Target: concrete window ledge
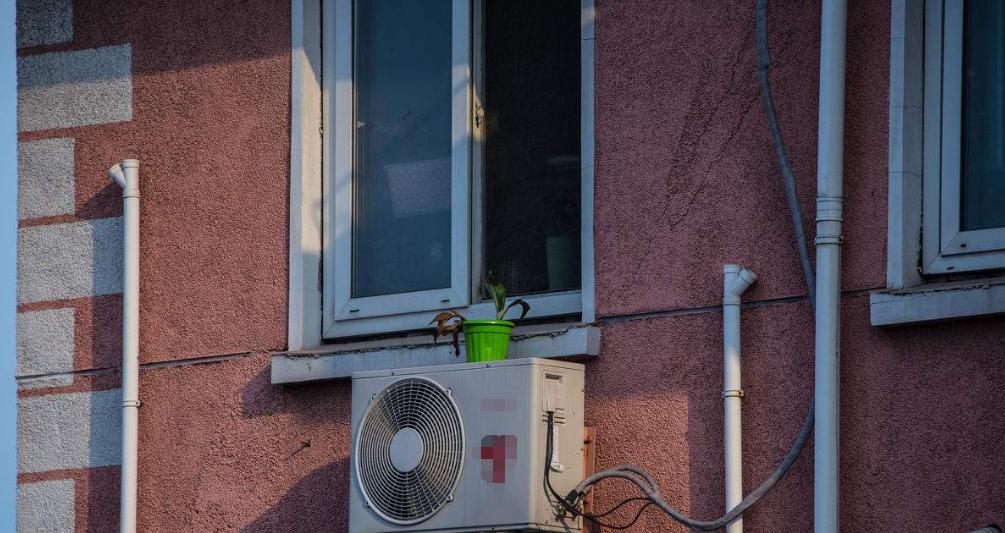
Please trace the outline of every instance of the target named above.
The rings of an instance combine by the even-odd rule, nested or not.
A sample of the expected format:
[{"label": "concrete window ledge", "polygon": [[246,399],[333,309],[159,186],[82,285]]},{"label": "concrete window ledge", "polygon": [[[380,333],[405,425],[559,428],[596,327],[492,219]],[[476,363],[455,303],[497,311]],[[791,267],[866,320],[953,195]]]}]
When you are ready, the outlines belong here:
[{"label": "concrete window ledge", "polygon": [[[271,381],[274,385],[304,383],[325,380],[348,379],[355,372],[448,364],[465,362],[463,348],[460,357],[455,357],[449,338],[434,344],[431,336],[422,336],[331,345],[304,351],[274,353],[271,362]],[[599,355],[600,341],[600,327],[578,323],[565,323],[518,327],[514,330],[509,352],[509,358],[542,357],[581,361],[592,359]]]},{"label": "concrete window ledge", "polygon": [[874,292],[870,296],[870,305],[871,325],[882,326],[904,324],[1005,313],[1005,277],[938,284],[930,284],[909,288]]}]

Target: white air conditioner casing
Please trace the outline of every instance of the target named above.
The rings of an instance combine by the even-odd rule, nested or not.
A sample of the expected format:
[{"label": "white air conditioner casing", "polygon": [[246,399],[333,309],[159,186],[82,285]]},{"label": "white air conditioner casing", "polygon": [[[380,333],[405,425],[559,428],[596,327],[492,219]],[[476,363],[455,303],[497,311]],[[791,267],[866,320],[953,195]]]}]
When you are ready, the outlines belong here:
[{"label": "white air conditioner casing", "polygon": [[581,364],[542,359],[518,359],[487,363],[469,363],[358,373],[352,376],[352,436],[350,503],[350,533],[421,531],[467,532],[488,531],[580,531],[580,518],[559,517],[544,488],[548,410],[555,411],[554,455],[549,479],[558,494],[566,495],[583,477],[583,440],[584,372]]}]

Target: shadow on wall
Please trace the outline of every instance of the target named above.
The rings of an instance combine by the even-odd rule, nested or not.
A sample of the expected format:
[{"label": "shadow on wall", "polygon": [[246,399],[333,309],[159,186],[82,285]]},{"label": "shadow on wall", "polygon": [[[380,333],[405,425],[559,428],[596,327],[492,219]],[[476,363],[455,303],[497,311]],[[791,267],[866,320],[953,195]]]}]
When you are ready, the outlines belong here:
[{"label": "shadow on wall", "polygon": [[344,488],[349,486],[349,458],[343,458],[337,461],[314,470],[289,489],[282,499],[253,522],[240,530],[244,533],[271,532],[295,532],[346,531],[348,527],[348,493]]},{"label": "shadow on wall", "polygon": [[[284,386],[273,385],[271,381],[271,366],[265,366],[241,388],[241,415],[245,418],[253,418],[286,414],[296,415],[298,423],[312,428],[319,424],[341,421],[348,425],[351,413],[351,382],[347,380],[330,381],[319,383]],[[322,401],[323,398],[333,399],[338,398],[338,402]]]},{"label": "shadow on wall", "polygon": [[[346,531],[348,527],[349,457],[350,383],[344,381],[302,386],[280,387],[271,384],[270,369],[267,365],[245,383],[240,392],[240,416],[245,419],[291,416],[290,424],[296,437],[283,452],[291,483],[302,472],[307,472],[282,493],[282,497],[256,519],[240,530],[244,532],[295,532]],[[311,469],[313,461],[335,459],[329,463]]]},{"label": "shadow on wall", "polygon": [[119,526],[119,504],[120,470],[118,466],[88,469],[86,473],[86,531],[96,532],[117,530]]},{"label": "shadow on wall", "polygon": [[[122,340],[122,295],[120,291],[111,294],[96,296],[89,299],[90,315],[90,327],[85,338],[75,339],[79,353],[85,354],[83,363],[85,367],[98,368],[112,368],[121,366]],[[92,287],[99,286],[98,271],[112,267],[118,272],[122,272],[124,234],[120,231],[111,248],[102,248],[96,236],[92,237],[92,247],[95,251],[95,268],[92,274]],[[110,203],[121,206],[122,189],[110,181],[93,197],[84,202],[77,210],[77,216],[84,219],[97,218],[89,215],[101,213],[102,206]],[[122,216],[120,211],[116,216]]]},{"label": "shadow on wall", "polygon": [[[296,395],[297,389],[281,389],[271,384],[271,367],[267,366],[241,388],[241,417],[246,418],[253,418],[265,416],[272,416],[288,412],[287,400],[289,395]],[[313,395],[317,398],[317,392]]]},{"label": "shadow on wall", "polygon": [[[108,178],[107,183],[94,191],[90,197],[76,207],[74,215],[77,219],[88,220],[122,215],[122,189]],[[114,162],[109,162],[110,167]]]}]

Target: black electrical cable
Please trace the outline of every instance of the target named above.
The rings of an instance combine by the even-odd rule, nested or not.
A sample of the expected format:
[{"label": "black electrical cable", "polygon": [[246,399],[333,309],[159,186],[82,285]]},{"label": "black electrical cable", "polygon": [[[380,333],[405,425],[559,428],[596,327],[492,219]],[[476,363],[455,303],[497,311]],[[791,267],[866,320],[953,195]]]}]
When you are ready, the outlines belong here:
[{"label": "black electrical cable", "polygon": [[603,512],[597,513],[590,515],[593,517],[603,517],[612,514],[624,506],[631,503],[639,501],[643,501],[650,502],[642,508],[653,505],[649,498],[645,497],[633,497],[622,501],[610,509]]},{"label": "black electrical cable", "polygon": [[[790,469],[808,441],[813,428],[815,416],[812,400],[798,436],[783,459],[770,476],[736,506],[720,518],[710,521],[693,520],[670,506],[660,497],[658,489],[651,477],[645,474],[645,482],[635,472],[643,472],[636,467],[627,465],[595,474],[580,484],[565,498],[559,496],[549,484],[549,488],[561,504],[572,513],[577,513],[574,506],[590,487],[604,479],[615,477],[630,480],[645,494],[647,498],[674,519],[693,529],[704,531],[721,529],[738,518],[770,490]],[[794,176],[789,163],[775,112],[769,77],[770,57],[768,42],[768,0],[757,0],[756,19],[758,74],[760,93],[772,138],[772,143],[783,179],[801,265],[808,291],[811,308],[815,308],[815,279],[806,239]],[[549,441],[548,466],[550,463],[551,415],[549,418]]]},{"label": "black electrical cable", "polygon": [[[547,418],[546,450],[544,468],[544,483],[547,490],[553,496],[561,506],[573,516],[581,516],[586,520],[605,528],[620,530],[627,529],[635,524],[640,518],[644,510],[655,503],[648,497],[636,497],[625,500],[606,512],[599,514],[583,513],[576,506],[571,504],[554,489],[550,482],[551,463],[553,458],[554,420],[554,412],[548,411]],[[644,500],[649,502],[639,508],[632,520],[625,524],[610,524],[600,521],[599,518],[610,514],[630,502]]]},{"label": "black electrical cable", "polygon": [[[610,529],[620,530],[624,530],[629,528],[633,526],[640,518],[645,509],[652,505],[656,505],[651,501],[639,508],[632,520],[627,523],[623,525],[612,525],[600,526],[602,527],[606,527]],[[586,518],[595,523],[600,524],[596,520],[591,518]]]}]

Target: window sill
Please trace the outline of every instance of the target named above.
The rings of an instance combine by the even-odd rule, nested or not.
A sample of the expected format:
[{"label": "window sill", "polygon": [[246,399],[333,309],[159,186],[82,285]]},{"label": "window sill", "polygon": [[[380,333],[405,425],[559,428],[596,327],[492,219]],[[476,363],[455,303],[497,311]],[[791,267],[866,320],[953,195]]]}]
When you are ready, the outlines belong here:
[{"label": "window sill", "polygon": [[905,324],[1005,313],[1005,276],[987,279],[923,285],[906,289],[899,289],[873,292],[870,296],[870,316],[872,326],[883,326]]},{"label": "window sill", "polygon": [[[434,344],[431,336],[399,338],[320,347],[303,351],[273,353],[271,363],[271,381],[274,385],[303,383],[350,378],[356,372],[458,363],[465,362],[463,355],[455,357],[452,344],[447,339]],[[599,355],[600,339],[600,328],[594,325],[565,323],[519,327],[514,330],[509,352],[510,359],[536,357],[583,361],[595,358]]]}]

